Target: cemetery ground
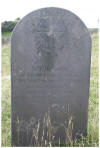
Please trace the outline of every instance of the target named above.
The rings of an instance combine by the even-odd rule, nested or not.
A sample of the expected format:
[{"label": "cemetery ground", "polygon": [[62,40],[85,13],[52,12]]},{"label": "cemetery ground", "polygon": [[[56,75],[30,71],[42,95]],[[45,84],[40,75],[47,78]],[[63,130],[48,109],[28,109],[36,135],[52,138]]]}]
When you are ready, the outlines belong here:
[{"label": "cemetery ground", "polygon": [[[99,136],[98,137],[99,131],[99,119],[98,115],[99,111],[98,102],[98,57],[99,53],[98,40],[98,34],[99,33],[95,32],[91,34],[92,42],[92,48],[91,61],[91,65],[90,84],[90,92],[89,97],[88,122],[88,132],[87,137],[83,137],[80,139],[76,141],[72,142],[65,146],[97,146],[98,146]],[[8,43],[2,45],[2,146],[11,146],[11,85],[10,66],[10,43]],[[2,37],[5,38],[6,38],[10,37],[10,33],[3,33]],[[63,144],[60,144],[60,146],[64,146]]]}]

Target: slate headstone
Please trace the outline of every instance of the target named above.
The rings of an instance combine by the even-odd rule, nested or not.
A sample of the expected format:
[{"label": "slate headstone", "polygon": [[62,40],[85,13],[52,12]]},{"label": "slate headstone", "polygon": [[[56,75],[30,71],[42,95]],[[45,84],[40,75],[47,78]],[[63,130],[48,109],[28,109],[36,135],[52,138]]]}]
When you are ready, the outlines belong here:
[{"label": "slate headstone", "polygon": [[69,140],[69,135],[73,139],[80,137],[81,133],[84,137],[87,133],[88,106],[89,91],[90,71],[91,47],[91,41],[90,36],[88,30],[82,21],[76,15],[69,11],[64,9],[50,7],[52,8],[45,8],[34,11],[30,13],[21,20],[16,26],[12,34],[11,43],[11,80],[12,88],[11,86],[12,94],[12,146],[34,146],[39,143],[40,145],[44,146],[44,141],[52,141],[54,145],[60,142],[66,143],[66,139]]}]

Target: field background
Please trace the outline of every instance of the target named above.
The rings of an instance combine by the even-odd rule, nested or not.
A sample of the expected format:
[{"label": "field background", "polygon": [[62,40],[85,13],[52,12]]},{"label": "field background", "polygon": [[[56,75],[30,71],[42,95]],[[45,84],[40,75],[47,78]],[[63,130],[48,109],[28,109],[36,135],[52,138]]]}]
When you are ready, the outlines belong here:
[{"label": "field background", "polygon": [[[98,98],[98,58],[99,54],[98,39],[98,31],[91,31],[90,29],[91,34],[92,44],[91,66],[90,85],[89,103],[88,116],[88,135],[80,140],[78,140],[70,145],[68,146],[90,146],[94,147],[99,145],[99,119],[98,115],[99,111]],[[10,67],[10,44],[9,39],[11,35],[11,33],[7,32],[2,34],[2,93],[1,91],[2,95],[2,146],[11,146],[11,84]]]}]

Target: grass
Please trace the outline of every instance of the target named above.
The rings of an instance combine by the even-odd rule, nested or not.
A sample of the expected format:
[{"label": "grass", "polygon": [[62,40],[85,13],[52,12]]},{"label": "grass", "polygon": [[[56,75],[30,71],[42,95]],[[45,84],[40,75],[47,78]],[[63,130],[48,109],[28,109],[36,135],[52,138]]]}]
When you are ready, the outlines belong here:
[{"label": "grass", "polygon": [[7,38],[11,36],[11,32],[3,32],[2,35],[2,37]]},{"label": "grass", "polygon": [[8,45],[3,45],[2,48],[2,75],[3,77],[6,76],[10,75],[10,44],[6,44]]},{"label": "grass", "polygon": [[[91,67],[90,84],[90,88],[89,103],[88,122],[88,133],[87,137],[82,137],[82,139],[76,141],[71,143],[68,145],[66,146],[90,146],[94,147],[100,145],[98,144],[99,142],[99,119],[98,115],[99,111],[98,102],[98,57],[99,53],[98,44],[98,33],[92,33],[91,37],[92,39],[92,48],[91,63]],[[2,46],[2,146],[11,146],[11,133],[10,129],[11,121],[11,93],[10,74],[10,44],[8,44]],[[2,35],[6,37],[11,35],[8,32],[8,35],[5,33]],[[62,144],[60,144],[60,146],[65,146]]]}]

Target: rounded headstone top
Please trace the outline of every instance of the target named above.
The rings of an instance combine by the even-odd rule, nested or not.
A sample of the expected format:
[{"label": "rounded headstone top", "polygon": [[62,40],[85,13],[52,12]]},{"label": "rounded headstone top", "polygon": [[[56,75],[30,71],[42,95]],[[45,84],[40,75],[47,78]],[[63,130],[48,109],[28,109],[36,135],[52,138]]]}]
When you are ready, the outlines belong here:
[{"label": "rounded headstone top", "polygon": [[[16,30],[17,29],[21,28],[21,26],[22,26],[24,30],[24,26],[28,26],[26,25],[31,24],[30,28],[30,30],[32,25],[33,30],[31,31],[35,31],[39,32],[37,31],[45,32],[54,31],[58,32],[63,31],[66,29],[70,29],[71,34],[77,36],[77,38],[80,38],[83,33],[86,35],[90,36],[87,28],[81,19],[76,15],[70,11],[62,8],[50,7],[46,7],[48,8],[43,8],[33,11],[21,19],[21,20],[16,26],[12,34],[13,36],[13,34]],[[55,24],[52,23],[55,21]]]},{"label": "rounded headstone top", "polygon": [[[91,41],[90,36],[88,30],[82,21],[76,15],[69,11],[61,8],[56,8],[52,7],[48,8],[43,8],[32,12],[25,16],[16,26],[12,34],[11,42],[12,52],[12,53],[16,51],[18,52],[15,56],[16,60],[18,60],[20,64],[15,66],[16,67],[16,71],[20,71],[20,69],[23,69],[23,73],[26,72],[26,73],[30,72],[32,68],[40,73],[42,68],[42,72],[49,71],[58,68],[65,63],[68,64],[67,67],[71,66],[69,61],[72,59],[73,64],[75,62],[77,67],[78,66],[77,62],[73,61],[75,60],[73,59],[78,60],[77,58],[74,58],[79,56],[82,59],[79,59],[83,62],[82,56],[86,54],[86,59],[83,60],[89,59],[91,46]],[[85,62],[89,63],[89,60]],[[22,68],[26,66],[26,68]]]}]

